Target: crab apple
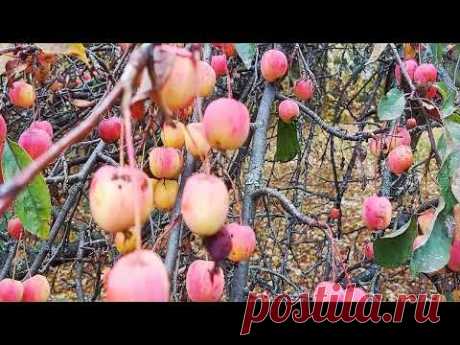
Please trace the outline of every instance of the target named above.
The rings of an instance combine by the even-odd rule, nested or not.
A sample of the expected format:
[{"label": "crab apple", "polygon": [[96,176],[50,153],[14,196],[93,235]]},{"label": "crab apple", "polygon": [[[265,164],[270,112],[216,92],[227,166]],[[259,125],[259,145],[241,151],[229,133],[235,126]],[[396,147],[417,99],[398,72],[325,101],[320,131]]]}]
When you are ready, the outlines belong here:
[{"label": "crab apple", "polygon": [[301,79],[303,80],[301,80],[296,81],[296,82],[293,89],[295,96],[304,101],[307,101],[311,99],[313,95],[314,91],[314,86],[312,81],[308,79],[308,80]]},{"label": "crab apple", "polygon": [[418,224],[422,234],[426,234],[429,230],[432,224],[433,218],[434,220],[435,210],[431,208],[421,213],[418,217]]},{"label": "crab apple", "polygon": [[282,121],[286,123],[289,123],[298,116],[300,112],[299,107],[297,103],[291,100],[284,100],[279,104],[278,109],[279,116]]},{"label": "crab apple", "polygon": [[[417,67],[418,67],[418,63],[413,59],[408,59],[403,62],[403,64],[410,79],[412,82],[414,79],[414,73]],[[395,78],[399,86],[401,83],[401,69],[399,65],[396,65],[395,70]]]},{"label": "crab apple", "polygon": [[3,147],[3,144],[5,142],[7,135],[7,127],[6,122],[3,116],[1,114],[0,116],[0,145],[2,145],[1,147]]},{"label": "crab apple", "polygon": [[437,97],[438,93],[438,89],[434,86],[429,86],[425,93],[425,97],[430,100],[431,100]]},{"label": "crab apple", "polygon": [[206,97],[211,95],[214,89],[216,82],[216,73],[213,67],[204,61],[199,61],[198,66],[199,83],[198,90],[198,96],[202,97]]},{"label": "crab apple", "polygon": [[120,118],[114,116],[103,120],[99,123],[98,132],[100,137],[104,142],[108,144],[113,143],[120,139],[122,127],[122,122]]},{"label": "crab apple", "polygon": [[46,302],[50,295],[50,289],[51,291],[50,285],[46,277],[42,275],[35,275],[28,279],[23,282],[24,289],[23,298],[22,300],[25,302]]},{"label": "crab apple", "polygon": [[218,267],[214,261],[195,260],[189,267],[186,276],[186,287],[187,293],[191,301],[198,302],[218,302],[221,298],[223,294],[225,282],[224,275],[222,268]]},{"label": "crab apple", "polygon": [[211,147],[221,150],[232,150],[241,147],[248,137],[250,128],[250,118],[248,109],[244,104],[234,99],[228,98],[220,98],[210,103],[205,110],[202,122],[206,138]]},{"label": "crab apple", "polygon": [[405,172],[412,166],[413,162],[413,156],[412,151],[410,147],[406,145],[402,145],[393,149],[389,154],[387,159],[388,167],[391,172],[397,175],[399,175]]},{"label": "crab apple", "polygon": [[139,101],[137,101],[131,104],[130,107],[131,117],[138,121],[142,120],[144,118],[145,114],[145,104],[143,100]]},{"label": "crab apple", "polygon": [[165,147],[169,147],[177,149],[181,149],[185,144],[184,129],[184,123],[174,120],[170,122],[165,121],[160,134],[162,142]]},{"label": "crab apple", "polygon": [[373,260],[374,258],[374,252],[373,243],[371,242],[366,242],[363,247],[363,251],[364,257],[368,260]]},{"label": "crab apple", "polygon": [[420,247],[425,241],[426,237],[425,235],[418,235],[414,240],[412,248],[413,250],[414,251]]},{"label": "crab apple", "polygon": [[34,105],[36,98],[34,87],[24,81],[20,80],[13,83],[10,88],[8,94],[10,102],[14,105],[18,107],[25,108],[30,108]]},{"label": "crab apple", "polygon": [[329,214],[329,218],[335,220],[339,218],[340,218],[341,214],[341,212],[339,208],[335,207],[331,209]]},{"label": "crab apple", "polygon": [[408,129],[412,129],[416,127],[417,126],[417,122],[415,118],[409,118],[406,123],[406,128]]},{"label": "crab apple", "polygon": [[233,56],[235,53],[235,47],[234,43],[214,43],[213,45],[217,48],[223,51],[226,56],[229,57]]},{"label": "crab apple", "polygon": [[183,166],[183,158],[181,153],[179,150],[169,147],[155,147],[150,151],[149,156],[149,163],[150,169],[154,177],[161,178],[174,179],[178,177],[180,173]]},{"label": "crab apple", "polygon": [[223,55],[216,55],[212,56],[211,61],[211,66],[215,72],[216,76],[221,76],[226,74],[227,72],[227,61],[226,56],[222,54]]},{"label": "crab apple", "polygon": [[45,120],[41,121],[33,121],[29,127],[31,129],[40,129],[46,132],[47,132],[51,139],[52,137],[53,139],[53,128],[50,122],[48,121]]},{"label": "crab apple", "polygon": [[186,130],[184,130],[185,145],[187,150],[190,154],[196,158],[203,159],[207,156],[211,148],[206,138],[203,123],[191,123],[186,126]]},{"label": "crab apple", "polygon": [[415,69],[414,76],[414,80],[417,85],[423,86],[430,85],[435,82],[436,82],[437,76],[437,70],[435,66],[431,64],[421,64]]},{"label": "crab apple", "polygon": [[0,302],[21,302],[23,297],[24,289],[23,284],[19,281],[7,278],[0,281]]},{"label": "crab apple", "polygon": [[450,258],[448,263],[448,267],[451,271],[456,272],[460,272],[460,239],[456,238],[455,238],[452,244],[452,246],[450,250]]},{"label": "crab apple", "polygon": [[167,302],[169,299],[169,293],[170,285],[167,271],[165,266],[160,257],[155,253],[149,250],[136,250],[120,258],[115,264],[108,274],[105,285],[106,293],[105,300],[109,302]]},{"label": "crab apple", "polygon": [[361,288],[351,285],[344,290],[344,297],[343,302],[365,302],[368,295],[366,291]]},{"label": "crab apple", "polygon": [[124,231],[135,225],[135,200],[139,208],[140,220],[142,224],[147,220],[153,205],[153,197],[150,180],[145,173],[138,169],[129,167],[115,167],[106,165],[97,170],[92,179],[89,191],[89,200],[91,213],[96,223],[103,229],[108,232],[115,232]]},{"label": "crab apple", "polygon": [[232,241],[231,236],[227,228],[228,227],[223,226],[216,234],[204,238],[203,243],[212,259],[217,262],[221,261],[228,257],[232,248]]},{"label": "crab apple", "polygon": [[10,237],[16,240],[19,240],[24,231],[23,226],[19,218],[18,217],[14,217],[9,220],[7,226],[7,230]]},{"label": "crab apple", "polygon": [[124,255],[134,251],[135,249],[136,251],[137,241],[137,236],[135,230],[134,232],[134,228],[130,228],[128,231],[118,232],[116,233],[114,241],[116,247],[119,252]]},{"label": "crab apple", "polygon": [[175,180],[161,180],[154,186],[154,206],[161,210],[169,210],[173,208],[175,204],[179,189],[179,183]]},{"label": "crab apple", "polygon": [[228,256],[228,259],[234,262],[247,261],[250,257],[254,251],[256,247],[256,238],[254,230],[251,227],[234,223],[230,223],[232,224],[225,225],[226,230],[230,235],[232,245],[231,246],[231,250]]},{"label": "crab apple", "polygon": [[319,283],[316,287],[313,294],[313,301],[318,302],[343,302],[345,295],[345,290],[337,283],[330,281],[325,281]]},{"label": "crab apple", "polygon": [[388,143],[387,141],[382,134],[377,134],[374,138],[370,138],[369,141],[369,149],[372,154],[376,157],[380,157],[381,153],[386,154],[388,151]]},{"label": "crab apple", "polygon": [[26,129],[20,136],[18,142],[19,146],[20,146],[29,154],[32,159],[35,159],[41,155],[45,152],[49,150],[52,145],[52,140],[48,134],[48,133],[40,129]]},{"label": "crab apple", "polygon": [[388,150],[390,151],[399,146],[404,145],[410,146],[411,142],[411,137],[409,132],[406,128],[402,127],[396,127],[394,131],[387,139]]},{"label": "crab apple", "polygon": [[186,107],[192,103],[197,93],[197,75],[192,55],[188,50],[166,45],[164,44],[157,48],[162,53],[166,54],[166,60],[169,56],[171,59],[171,66],[170,71],[165,82],[161,85],[159,90],[154,92],[153,98],[160,101],[160,104],[166,106],[169,110],[174,111]]},{"label": "crab apple", "polygon": [[392,206],[389,200],[385,197],[380,197],[375,195],[365,199],[363,203],[362,214],[362,219],[364,224],[371,230],[382,230],[388,227],[391,221],[392,210]]},{"label": "crab apple", "polygon": [[187,180],[184,187],[181,203],[181,212],[185,223],[192,232],[201,236],[210,236],[216,233],[224,225],[229,208],[229,196],[227,188],[223,180],[213,175],[200,173],[192,175]]},{"label": "crab apple", "polygon": [[288,62],[287,58],[285,54],[279,50],[275,49],[267,50],[263,55],[261,59],[261,72],[264,79],[269,82],[272,82],[284,76],[288,69]]}]

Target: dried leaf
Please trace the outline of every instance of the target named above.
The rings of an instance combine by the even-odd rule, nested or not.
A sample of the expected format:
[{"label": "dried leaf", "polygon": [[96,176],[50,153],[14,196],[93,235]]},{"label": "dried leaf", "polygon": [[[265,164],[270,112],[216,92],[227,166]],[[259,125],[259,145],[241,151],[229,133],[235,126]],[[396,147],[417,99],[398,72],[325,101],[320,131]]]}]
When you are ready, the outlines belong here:
[{"label": "dried leaf", "polygon": [[374,62],[378,59],[385,49],[387,47],[388,43],[375,43],[371,55],[366,63],[366,65],[367,65]]},{"label": "dried leaf", "polygon": [[84,108],[89,107],[95,104],[95,101],[90,101],[82,99],[73,99],[71,102],[75,107],[80,108]]},{"label": "dried leaf", "polygon": [[[2,54],[4,55],[0,55],[0,74],[4,74],[6,70],[6,65],[8,62],[9,61],[16,59],[15,58],[13,54]],[[13,45],[15,44],[10,43],[0,43],[0,49],[7,49],[15,46]]]},{"label": "dried leaf", "polygon": [[416,50],[413,44],[409,43],[404,43],[403,46],[404,55],[404,59],[414,59],[416,56],[417,51]]}]

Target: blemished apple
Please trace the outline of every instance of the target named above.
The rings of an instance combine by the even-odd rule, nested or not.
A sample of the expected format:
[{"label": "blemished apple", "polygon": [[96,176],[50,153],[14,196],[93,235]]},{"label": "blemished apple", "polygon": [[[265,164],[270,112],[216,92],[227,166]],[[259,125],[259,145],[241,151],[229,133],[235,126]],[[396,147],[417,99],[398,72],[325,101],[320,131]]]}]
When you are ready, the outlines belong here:
[{"label": "blemished apple", "polygon": [[94,175],[91,182],[89,192],[89,201],[91,212],[95,222],[104,230],[111,233],[127,230],[135,225],[135,197],[138,198],[137,203],[140,209],[140,220],[142,224],[147,220],[153,205],[153,195],[149,179],[145,173],[138,169],[127,167],[115,167],[106,165],[98,169]]},{"label": "blemished apple", "polygon": [[387,160],[389,170],[396,175],[400,175],[408,170],[412,166],[413,162],[413,155],[410,146],[405,145],[401,145],[391,150],[388,156],[388,162]]},{"label": "blemished apple", "polygon": [[390,225],[391,221],[392,210],[392,206],[389,200],[385,197],[380,197],[375,195],[365,199],[363,203],[362,214],[362,219],[364,224],[371,230],[382,230],[386,228]]}]

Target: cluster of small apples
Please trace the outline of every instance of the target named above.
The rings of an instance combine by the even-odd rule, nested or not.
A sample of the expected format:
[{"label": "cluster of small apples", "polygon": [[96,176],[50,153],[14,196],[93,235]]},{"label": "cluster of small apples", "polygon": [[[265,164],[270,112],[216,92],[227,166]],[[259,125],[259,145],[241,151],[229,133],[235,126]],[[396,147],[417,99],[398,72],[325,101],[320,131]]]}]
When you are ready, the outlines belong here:
[{"label": "cluster of small apples", "polygon": [[367,292],[363,289],[352,284],[347,286],[345,289],[339,284],[335,282],[331,281],[323,281],[316,286],[312,297],[313,301],[318,302],[365,302],[368,296]]},{"label": "cluster of small apples", "polygon": [[407,171],[412,165],[414,161],[412,150],[410,146],[411,142],[411,137],[407,128],[397,126],[391,135],[387,136],[380,134],[369,140],[369,149],[372,154],[377,157],[387,154],[387,165],[390,171],[396,175],[400,175]]},{"label": "cluster of small apples", "polygon": [[[264,79],[269,82],[273,82],[285,76],[288,70],[288,61],[286,56],[282,51],[275,49],[270,49],[263,54],[261,61],[261,72]],[[289,99],[281,101],[278,107],[278,115],[281,120],[286,123],[290,123],[296,119],[300,113],[299,107],[296,101]],[[293,92],[296,97],[302,101],[308,101],[314,96],[314,83],[309,79],[301,79],[296,81],[293,88]]]},{"label": "cluster of small apples", "polygon": [[[434,84],[437,79],[437,70],[435,66],[431,64],[426,63],[418,65],[417,61],[411,58],[403,61],[403,65],[411,81],[415,83],[418,91],[422,96],[428,99],[433,99],[437,96],[438,92],[437,88]],[[401,85],[401,69],[398,64],[395,68],[395,78],[398,85]]]},{"label": "cluster of small apples", "polygon": [[[153,148],[149,153],[149,168],[154,178],[149,178],[144,172],[136,168],[103,166],[97,170],[92,179],[89,192],[90,209],[94,220],[104,231],[115,234],[115,244],[123,256],[105,276],[106,301],[167,301],[169,297],[169,283],[166,269],[159,256],[147,250],[136,250],[137,238],[133,231],[135,220],[135,203],[140,209],[138,216],[141,224],[146,222],[154,207],[166,212],[175,206],[179,187],[177,180],[183,168],[183,147],[195,158],[205,160],[211,149],[220,150],[233,150],[242,146],[249,135],[250,125],[249,111],[244,104],[232,98],[218,98],[207,105],[201,122],[185,124],[193,109],[195,97],[207,97],[213,92],[217,74],[212,66],[201,60],[195,65],[192,56],[187,50],[171,46],[162,46],[164,52],[176,54],[169,76],[162,86],[152,94],[152,100],[163,104],[178,115],[178,120],[166,120],[161,130],[162,146]],[[196,173],[186,181],[180,206],[184,222],[192,232],[204,237],[214,257],[221,260],[226,257],[235,262],[248,259],[255,247],[255,234],[251,228],[234,223],[225,225],[229,206],[229,194],[224,182],[219,177],[205,173]],[[224,282],[223,271],[216,263],[198,260],[190,266],[186,280],[187,290],[192,301],[217,300],[222,297]],[[100,122],[99,134],[105,142],[114,142],[119,139],[123,123],[117,118],[110,118]],[[130,285],[124,283],[128,274]],[[223,49],[229,54],[231,49],[227,47]],[[222,238],[230,240],[225,242]]]},{"label": "cluster of small apples", "polygon": [[49,149],[52,145],[53,141],[53,128],[50,122],[45,120],[43,121],[36,121],[32,122],[30,126],[21,134],[19,138],[18,143],[29,155],[32,159],[36,159]]},{"label": "cluster of small apples", "polygon": [[0,281],[0,302],[46,302],[50,295],[50,286],[48,280],[43,275],[35,275],[23,282],[8,278]]}]

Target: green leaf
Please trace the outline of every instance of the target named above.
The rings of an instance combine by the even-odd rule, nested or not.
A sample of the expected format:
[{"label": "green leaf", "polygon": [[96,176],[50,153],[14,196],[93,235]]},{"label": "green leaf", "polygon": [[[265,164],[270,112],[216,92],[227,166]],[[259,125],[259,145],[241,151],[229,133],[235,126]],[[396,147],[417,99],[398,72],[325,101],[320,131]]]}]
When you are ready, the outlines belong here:
[{"label": "green leaf", "polygon": [[[18,196],[14,202],[14,211],[21,221],[25,230],[37,236],[42,239],[48,238],[51,216],[51,199],[48,187],[42,174],[38,174],[26,187]],[[2,167],[5,181],[10,180],[17,175],[28,165],[32,162],[30,156],[16,143],[8,139],[5,143],[2,162]]]},{"label": "green leaf", "polygon": [[436,147],[439,153],[442,160],[446,157],[447,151],[447,144],[446,137],[444,133],[442,133],[439,137],[437,143],[436,142]]},{"label": "green leaf", "polygon": [[440,190],[440,202],[435,213],[435,219],[432,229],[429,229],[427,234],[428,240],[420,247],[415,251],[411,263],[411,270],[415,273],[422,272],[429,273],[437,271],[446,265],[449,259],[449,253],[452,241],[449,228],[453,223],[452,211],[454,206],[458,201],[452,191],[452,183],[460,166],[460,150],[453,150],[446,158],[443,163],[438,174],[437,180]]},{"label": "green leaf", "polygon": [[456,146],[460,145],[460,115],[456,113],[454,113],[444,119],[444,129],[446,138],[446,142],[449,149],[451,149]]},{"label": "green leaf", "polygon": [[396,231],[387,234],[374,242],[374,250],[376,263],[384,267],[397,267],[408,262],[411,257],[413,243],[417,233],[417,218],[412,216],[411,220]]},{"label": "green leaf", "polygon": [[[441,93],[441,89],[439,89],[443,100],[441,106],[441,114],[442,118],[445,118],[449,116],[454,113],[456,109],[457,109],[455,105],[456,95],[456,91],[450,88],[448,88],[446,84],[442,82],[446,86],[443,86],[443,90]],[[437,83],[440,84],[442,83]]]},{"label": "green leaf", "polygon": [[247,69],[250,69],[252,65],[252,62],[256,53],[256,44],[254,43],[236,43],[235,46],[237,52]]},{"label": "green leaf", "polygon": [[444,43],[429,43],[428,47],[431,52],[434,64],[439,65],[442,61],[442,57],[446,48],[447,45]]},{"label": "green leaf", "polygon": [[428,240],[414,252],[411,262],[411,271],[415,274],[420,272],[431,273],[440,269],[448,263],[451,244],[452,240],[449,235],[446,225],[446,222],[449,217],[448,213],[445,208],[445,203],[442,197],[440,198],[440,202],[435,214],[435,220],[432,227],[427,234]]},{"label": "green leaf", "polygon": [[299,151],[299,145],[297,135],[297,131],[295,122],[287,124],[280,120],[279,119],[278,123],[277,140],[277,144],[275,156],[275,161],[283,162],[287,162],[291,160],[296,156]]},{"label": "green leaf", "polygon": [[406,102],[403,92],[396,88],[392,88],[394,89],[389,90],[387,94],[382,97],[378,105],[378,115],[379,119],[383,121],[390,120],[394,120],[400,117],[404,110]]}]

